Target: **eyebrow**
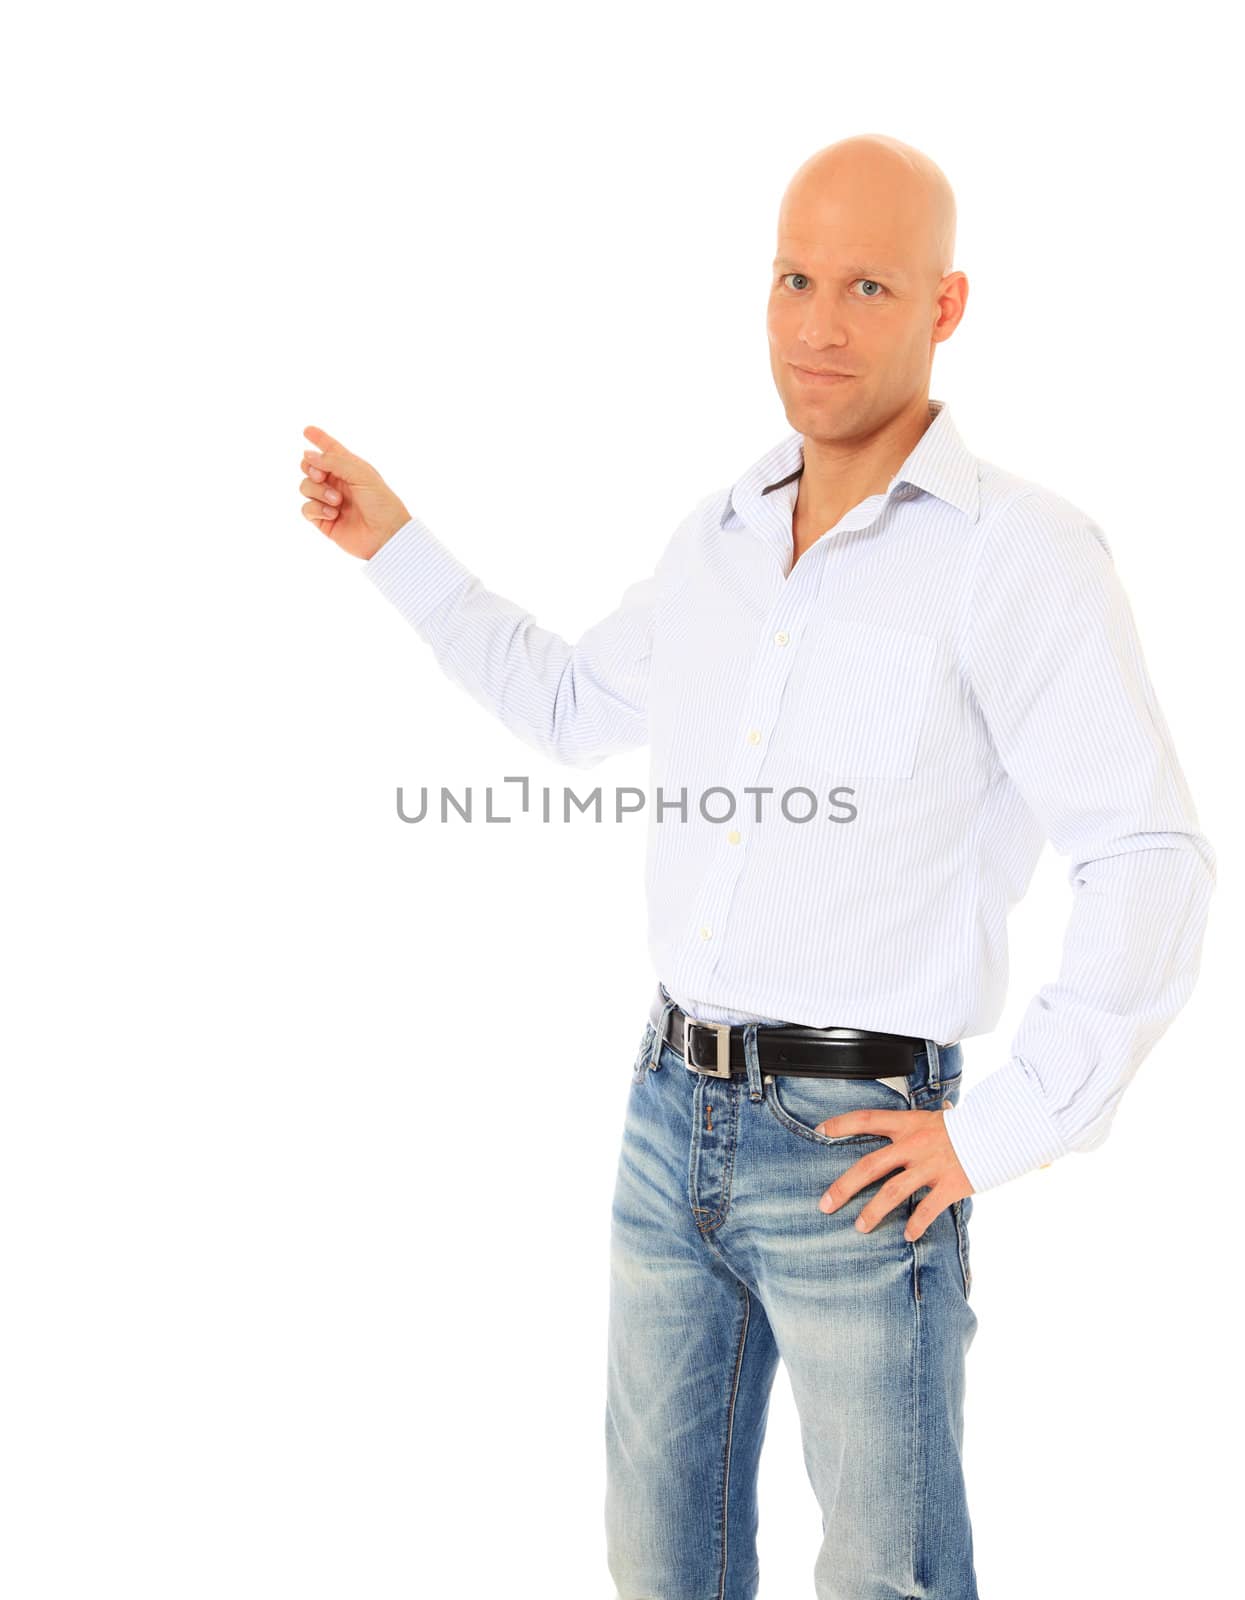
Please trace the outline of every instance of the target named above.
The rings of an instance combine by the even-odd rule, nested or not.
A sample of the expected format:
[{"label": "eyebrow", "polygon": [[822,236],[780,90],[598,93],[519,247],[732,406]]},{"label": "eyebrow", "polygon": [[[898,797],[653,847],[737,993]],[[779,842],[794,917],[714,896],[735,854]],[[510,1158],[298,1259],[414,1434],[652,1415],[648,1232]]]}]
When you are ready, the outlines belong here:
[{"label": "eyebrow", "polygon": [[[904,275],[900,269],[875,263],[871,265],[851,265],[844,268],[844,272],[854,277],[888,277],[901,279]],[[774,261],[773,266],[784,266],[793,270],[800,270],[795,262],[783,256],[777,256]]]}]

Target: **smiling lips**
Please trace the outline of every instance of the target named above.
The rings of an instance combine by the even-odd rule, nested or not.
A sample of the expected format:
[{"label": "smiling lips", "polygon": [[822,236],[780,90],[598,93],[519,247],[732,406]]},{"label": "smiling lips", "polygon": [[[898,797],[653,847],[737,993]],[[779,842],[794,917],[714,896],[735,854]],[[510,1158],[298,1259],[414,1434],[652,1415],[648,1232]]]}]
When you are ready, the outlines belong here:
[{"label": "smiling lips", "polygon": [[827,385],[845,381],[855,375],[832,371],[820,371],[799,367],[792,363],[792,369],[799,381],[805,382],[813,385]]}]

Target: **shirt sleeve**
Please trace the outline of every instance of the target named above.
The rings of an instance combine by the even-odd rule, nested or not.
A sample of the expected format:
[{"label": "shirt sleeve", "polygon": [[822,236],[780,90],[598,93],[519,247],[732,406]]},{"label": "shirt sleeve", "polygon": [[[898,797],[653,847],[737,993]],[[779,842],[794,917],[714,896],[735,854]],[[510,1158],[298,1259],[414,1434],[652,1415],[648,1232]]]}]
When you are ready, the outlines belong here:
[{"label": "shirt sleeve", "polygon": [[970,684],[1004,770],[1058,852],[1068,857],[1073,899],[1058,976],[1034,996],[1010,1045],[1010,1058],[969,1090],[943,1117],[949,1138],[975,1191],[995,1186],[1074,1151],[1087,1152],[1103,1144],[1122,1095],[1141,1063],[1185,1002],[1196,981],[1208,905],[1216,880],[1215,852],[1203,834],[1145,665],[1131,610],[1102,530],[1070,503],[1041,489],[1024,492],[986,533],[974,582],[966,635]]},{"label": "shirt sleeve", "polygon": [[616,609],[572,643],[541,625],[522,606],[490,590],[416,517],[410,518],[364,565],[365,574],[431,647],[443,672],[495,715],[529,746],[564,764],[587,769],[613,753],[647,743],[649,669],[662,566],[625,590]]}]

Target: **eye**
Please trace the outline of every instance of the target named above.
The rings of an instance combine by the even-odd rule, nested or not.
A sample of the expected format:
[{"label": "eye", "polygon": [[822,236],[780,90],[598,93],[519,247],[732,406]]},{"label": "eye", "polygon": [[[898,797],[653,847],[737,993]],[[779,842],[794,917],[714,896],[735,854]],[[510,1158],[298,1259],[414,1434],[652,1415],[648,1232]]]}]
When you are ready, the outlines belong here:
[{"label": "eye", "polygon": [[879,298],[881,293],[885,292],[883,286],[875,280],[865,278],[856,281],[859,283],[870,285],[879,291],[879,294],[870,294],[863,296],[866,298]]},{"label": "eye", "polygon": [[809,281],[804,273],[794,272],[783,275],[785,281],[786,278],[800,278],[805,285]]}]

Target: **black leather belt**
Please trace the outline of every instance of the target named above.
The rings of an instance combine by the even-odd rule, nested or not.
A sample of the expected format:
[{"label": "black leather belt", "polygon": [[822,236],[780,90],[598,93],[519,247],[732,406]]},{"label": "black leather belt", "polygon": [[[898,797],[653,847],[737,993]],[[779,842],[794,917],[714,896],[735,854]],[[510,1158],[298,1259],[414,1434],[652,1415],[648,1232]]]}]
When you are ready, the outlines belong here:
[{"label": "black leather belt", "polygon": [[[757,1031],[758,1060],[763,1073],[795,1076],[870,1077],[908,1076],[913,1070],[916,1056],[925,1052],[925,1040],[902,1035],[841,1027],[820,1028],[791,1024],[778,1026],[760,1025]],[[718,1077],[745,1075],[744,1027],[701,1022],[687,1016],[675,1003],[670,1011],[663,1037],[692,1070]],[[660,1030],[662,1013],[669,1000],[660,986],[648,1015],[655,1029]]]}]

